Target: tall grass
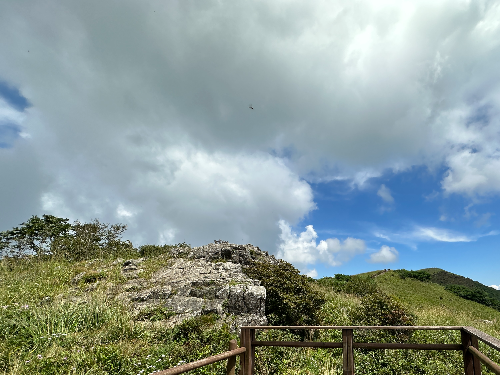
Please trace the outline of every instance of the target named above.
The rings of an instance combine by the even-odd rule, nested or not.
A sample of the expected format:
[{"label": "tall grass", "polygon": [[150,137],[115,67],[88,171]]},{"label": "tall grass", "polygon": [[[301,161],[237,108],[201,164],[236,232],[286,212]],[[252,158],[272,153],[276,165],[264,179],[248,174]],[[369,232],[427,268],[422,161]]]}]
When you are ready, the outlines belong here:
[{"label": "tall grass", "polygon": [[[168,327],[154,314],[144,315],[139,322],[137,315],[132,315],[128,306],[112,297],[126,280],[120,273],[121,263],[111,259],[74,262],[58,259],[28,259],[0,261],[0,375],[51,374],[145,374],[226,351],[229,340],[237,337],[213,315],[191,319],[174,328]],[[320,309],[318,319],[322,325],[358,325],[363,300],[362,283],[378,288],[388,295],[397,299],[407,310],[416,315],[418,325],[471,325],[496,337],[500,337],[500,312],[473,302],[460,299],[440,286],[411,279],[401,279],[391,271],[375,277],[375,283],[362,279],[353,281],[348,293],[338,289],[338,285],[313,285],[316,290],[325,294],[327,302]],[[448,351],[364,350],[355,349],[356,374],[459,374],[463,373],[461,353]],[[341,349],[262,347],[256,350],[256,366],[258,374],[299,374],[321,375],[342,373]],[[459,333],[450,331],[416,331],[406,340],[417,343],[460,343]],[[147,278],[160,268],[170,264],[169,257],[162,253],[144,260],[142,277]],[[284,331],[264,331],[257,334],[259,340],[301,340],[305,335]],[[341,331],[325,330],[308,337],[315,340],[341,342]],[[225,362],[195,370],[192,374],[225,374]],[[499,363],[500,354],[480,343],[480,349]],[[361,341],[369,338],[355,332],[355,340]],[[75,281],[75,276],[84,273],[88,276]],[[392,339],[380,336],[383,341]]]}]

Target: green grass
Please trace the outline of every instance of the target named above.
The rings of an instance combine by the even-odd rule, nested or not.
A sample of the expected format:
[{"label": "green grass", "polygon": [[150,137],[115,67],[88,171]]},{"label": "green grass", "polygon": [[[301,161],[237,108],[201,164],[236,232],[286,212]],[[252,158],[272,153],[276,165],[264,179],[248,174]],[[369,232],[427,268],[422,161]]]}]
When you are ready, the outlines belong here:
[{"label": "green grass", "polygon": [[[0,374],[9,375],[20,374],[145,374],[226,351],[229,340],[237,337],[228,331],[227,326],[218,326],[214,314],[189,320],[172,329],[161,323],[173,313],[160,307],[145,311],[139,316],[132,316],[128,308],[113,298],[110,289],[118,289],[127,280],[121,273],[121,263],[111,259],[75,262],[54,259],[42,261],[33,258],[14,262],[0,261]],[[461,325],[473,326],[495,337],[500,337],[500,312],[474,302],[462,299],[447,291],[442,286],[409,278],[403,280],[393,271],[382,273],[377,271],[363,276],[376,276],[369,282],[363,279],[351,281],[344,293],[338,285],[311,283],[314,290],[325,295],[326,302],[318,311],[318,319],[322,325],[357,325],[363,302],[364,285],[376,288],[397,299],[407,310],[417,316],[418,325]],[[380,351],[355,350],[356,374],[462,374],[461,352],[388,350]],[[257,374],[302,374],[321,375],[342,373],[341,350],[273,347],[257,348]],[[450,331],[417,331],[408,338],[409,342],[432,343],[459,343],[459,333]],[[145,269],[140,277],[148,278],[161,268],[170,265],[172,261],[165,252],[145,259],[140,267]],[[299,333],[283,331],[265,331],[257,334],[259,340],[301,340]],[[318,331],[313,338],[320,341],[341,341],[341,331]],[[191,372],[195,374],[225,374],[225,361]],[[355,340],[392,340],[387,334],[377,333],[372,338],[355,332]],[[499,363],[500,355],[481,343],[480,349]],[[75,276],[84,274],[78,281],[74,281]]]}]

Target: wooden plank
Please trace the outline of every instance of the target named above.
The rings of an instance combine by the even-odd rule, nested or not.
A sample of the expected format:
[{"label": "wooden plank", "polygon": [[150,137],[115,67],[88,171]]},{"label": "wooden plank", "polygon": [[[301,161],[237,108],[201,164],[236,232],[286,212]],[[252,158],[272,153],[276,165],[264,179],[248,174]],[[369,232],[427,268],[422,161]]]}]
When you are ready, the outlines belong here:
[{"label": "wooden plank", "polygon": [[343,375],[354,375],[354,370],[353,347],[353,329],[342,329],[343,347]]},{"label": "wooden plank", "polygon": [[463,346],[460,344],[423,344],[401,343],[360,343],[356,342],[352,344],[354,348],[375,349],[399,349],[422,350],[463,350]]},{"label": "wooden plank", "polygon": [[184,373],[200,367],[202,367],[216,362],[221,361],[233,356],[240,354],[245,353],[246,349],[244,348],[239,348],[234,350],[223,353],[186,364],[161,371],[155,373],[155,375],[175,375]]},{"label": "wooden plank", "polygon": [[460,330],[465,327],[459,326],[245,326],[244,328],[264,330],[279,329],[290,329],[294,330],[309,329],[313,330],[316,329],[331,329],[340,330],[344,329],[365,330]]},{"label": "wooden plank", "polygon": [[479,359],[493,372],[497,375],[500,375],[500,366],[494,362],[489,358],[477,349],[472,346],[469,346],[467,351]]},{"label": "wooden plank", "polygon": [[[234,356],[228,359],[226,370],[226,375],[235,375],[236,361],[236,357]],[[229,345],[229,351],[231,351],[237,349],[237,344],[236,340],[230,340]]]},{"label": "wooden plank", "polygon": [[463,330],[471,335],[476,337],[480,340],[496,350],[500,351],[500,341],[499,339],[489,335],[473,327],[466,326],[468,327],[463,327]]},{"label": "wooden plank", "polygon": [[338,342],[314,342],[308,341],[310,342],[288,341],[253,341],[251,346],[271,346],[294,347],[305,347],[328,348],[342,348],[344,343]]},{"label": "wooden plank", "polygon": [[[463,346],[460,344],[419,344],[397,343],[363,343],[353,342],[353,348],[376,349],[403,349],[426,350],[463,350]],[[287,341],[252,341],[252,346],[271,346],[294,347],[328,348],[343,348],[343,343],[337,342],[309,342]]]}]

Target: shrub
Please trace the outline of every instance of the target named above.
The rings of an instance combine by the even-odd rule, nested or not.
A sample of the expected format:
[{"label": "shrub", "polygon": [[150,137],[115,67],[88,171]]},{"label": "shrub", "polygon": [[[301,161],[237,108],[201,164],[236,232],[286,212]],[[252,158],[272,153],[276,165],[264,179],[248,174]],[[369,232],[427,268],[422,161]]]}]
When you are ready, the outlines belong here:
[{"label": "shrub", "polygon": [[[384,293],[380,292],[375,294],[367,295],[362,298],[360,308],[356,315],[356,319],[359,325],[378,326],[410,326],[415,325],[417,318],[414,314],[408,311],[398,300]],[[387,334],[406,341],[410,336],[412,331],[395,331],[383,331],[379,333],[374,332],[376,339],[383,339]],[[362,332],[367,336],[372,336],[370,332]]]},{"label": "shrub", "polygon": [[300,272],[289,263],[281,261],[277,264],[258,262],[243,268],[244,273],[248,275],[250,278],[260,280],[262,285],[266,287],[266,315],[270,324],[277,325],[314,325],[317,321],[317,313],[325,301],[324,296],[319,292],[314,290],[311,286],[312,279],[304,275],[300,275]]},{"label": "shrub", "polygon": [[316,281],[318,284],[324,287],[330,288],[334,292],[341,292],[354,295],[360,297],[370,294],[378,292],[378,288],[376,283],[374,279],[368,276],[357,275],[353,276],[346,275],[340,274],[336,274],[334,278],[330,277],[325,277]]},{"label": "shrub", "polygon": [[431,277],[431,274],[425,271],[410,271],[403,269],[395,271],[399,274],[399,275],[401,279],[412,278],[423,282],[430,281]]},{"label": "shrub", "polygon": [[147,244],[149,245],[144,245],[139,247],[139,252],[140,256],[145,257],[153,257],[161,255],[169,255],[172,247],[171,245],[151,245]]},{"label": "shrub", "polygon": [[142,321],[152,321],[150,322],[165,320],[175,315],[173,311],[163,306],[154,306],[141,310],[137,316],[135,320]]},{"label": "shrub", "polygon": [[94,283],[107,277],[106,273],[102,272],[90,271],[92,272],[89,272],[84,275],[83,276],[81,280],[82,282],[87,284],[90,283]]}]

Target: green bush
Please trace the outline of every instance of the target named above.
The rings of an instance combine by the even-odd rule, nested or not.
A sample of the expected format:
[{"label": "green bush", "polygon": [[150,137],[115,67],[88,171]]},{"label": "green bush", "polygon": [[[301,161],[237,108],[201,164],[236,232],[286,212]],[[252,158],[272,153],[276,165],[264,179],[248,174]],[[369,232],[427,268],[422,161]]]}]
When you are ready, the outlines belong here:
[{"label": "green bush", "polygon": [[140,311],[135,320],[142,321],[152,321],[150,322],[165,320],[175,315],[175,314],[172,310],[167,308],[163,306],[156,306],[147,308]]},{"label": "green bush", "polygon": [[431,277],[431,274],[425,271],[410,271],[403,269],[401,269],[396,271],[401,279],[411,278],[424,282],[430,281]]},{"label": "green bush", "polygon": [[[413,326],[417,321],[417,317],[406,309],[398,300],[384,293],[380,292],[375,294],[367,295],[361,299],[361,307],[355,315],[355,319],[357,325],[378,326]],[[395,338],[402,340],[407,340],[411,335],[412,331],[402,330],[392,330],[388,331],[384,330],[379,332],[361,331],[362,335],[368,337],[372,340],[383,340],[387,338],[392,341]]]},{"label": "green bush", "polygon": [[319,292],[313,289],[311,285],[312,279],[304,275],[300,275],[300,272],[289,263],[281,261],[277,264],[258,262],[243,268],[244,273],[253,279],[260,280],[262,285],[266,288],[266,315],[270,324],[275,325],[314,325],[318,322],[317,314],[325,301],[324,296]]},{"label": "green bush", "polygon": [[358,275],[352,276],[340,274],[336,274],[334,278],[330,277],[325,277],[316,281],[320,286],[325,287],[334,292],[340,293],[340,292],[354,295],[360,297],[378,292],[378,288],[374,279],[368,276]]}]

